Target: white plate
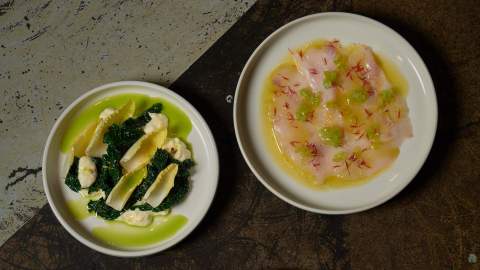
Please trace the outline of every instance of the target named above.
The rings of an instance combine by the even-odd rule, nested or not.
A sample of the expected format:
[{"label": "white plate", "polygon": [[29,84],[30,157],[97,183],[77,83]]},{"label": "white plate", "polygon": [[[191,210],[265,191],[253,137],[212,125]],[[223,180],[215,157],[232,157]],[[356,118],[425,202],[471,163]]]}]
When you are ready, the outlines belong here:
[{"label": "white plate", "polygon": [[[345,13],[322,13],[301,18],[282,27],[269,36],[254,52],[248,61],[241,75],[237,86],[234,105],[234,121],[236,136],[242,153],[249,167],[266,188],[283,200],[297,207],[313,212],[329,214],[343,214],[361,211],[374,207],[390,199],[403,189],[415,176],[423,164],[431,148],[435,136],[437,121],[437,105],[434,87],[428,71],[422,60],[410,44],[398,34],[387,26],[366,17]],[[262,86],[270,71],[279,64],[290,48],[296,48],[315,39],[339,39],[343,44],[356,43],[366,44],[395,63],[407,80],[409,85],[407,101],[413,128],[414,137],[405,141],[401,147],[401,154],[390,169],[364,185],[348,188],[323,191],[313,190],[290,178],[274,161],[264,143],[260,118]]]},{"label": "white plate", "polygon": [[[91,248],[103,253],[115,256],[130,257],[144,256],[158,252],[170,247],[185,238],[199,223],[206,213],[213,199],[217,186],[219,169],[218,164],[218,154],[212,134],[205,121],[195,108],[184,99],[167,88],[146,82],[126,81],[103,85],[88,92],[75,100],[61,115],[54,125],[47,140],[43,155],[42,172],[44,188],[49,203],[56,217],[68,232],[79,241]],[[78,112],[104,97],[126,93],[139,93],[154,97],[163,98],[184,111],[190,119],[192,124],[192,129],[188,139],[192,146],[196,164],[191,179],[192,186],[186,200],[173,208],[173,214],[181,214],[187,217],[188,221],[173,237],[147,247],[126,249],[117,248],[106,244],[95,238],[91,233],[92,227],[104,224],[102,219],[93,217],[80,221],[75,220],[66,206],[66,201],[72,199],[78,199],[79,195],[66,187],[61,176],[61,165],[64,154],[60,153],[60,144],[65,131],[71,120]]]}]

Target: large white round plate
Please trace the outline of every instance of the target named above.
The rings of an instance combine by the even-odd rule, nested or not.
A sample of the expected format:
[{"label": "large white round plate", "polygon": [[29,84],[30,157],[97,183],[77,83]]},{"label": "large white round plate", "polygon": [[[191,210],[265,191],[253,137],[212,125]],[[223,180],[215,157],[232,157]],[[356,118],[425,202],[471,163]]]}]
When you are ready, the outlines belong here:
[{"label": "large white round plate", "polygon": [[[345,13],[322,13],[301,18],[282,27],[268,37],[253,53],[242,72],[237,86],[234,105],[234,120],[236,135],[241,151],[250,168],[263,185],[281,199],[297,207],[314,212],[328,214],[343,214],[357,212],[374,207],[390,199],[403,189],[415,176],[423,164],[430,150],[435,136],[437,120],[437,102],[433,84],[427,68],[417,53],[409,43],[389,27],[366,17]],[[407,80],[409,85],[409,93],[407,99],[414,136],[402,144],[400,155],[391,168],[371,181],[360,186],[323,191],[313,190],[292,179],[274,161],[264,143],[260,118],[262,88],[269,73],[285,56],[290,48],[296,48],[315,39],[339,39],[343,44],[360,43],[368,45],[375,51],[393,61]]]},{"label": "large white round plate", "polygon": [[[213,199],[217,186],[219,169],[218,164],[218,155],[215,143],[210,130],[205,121],[195,108],[183,98],[170,90],[164,87],[149,83],[133,81],[122,81],[101,86],[90,91],[75,100],[61,115],[54,125],[47,140],[43,155],[42,172],[44,188],[49,203],[56,217],[67,231],[78,240],[89,247],[103,253],[115,256],[128,257],[144,256],[158,252],[170,247],[185,238],[200,222],[206,213]],[[81,221],[75,220],[67,207],[66,202],[72,199],[77,199],[79,195],[73,192],[64,185],[62,177],[62,163],[65,155],[60,153],[60,145],[64,134],[71,120],[83,109],[103,98],[125,93],[138,93],[161,98],[180,108],[190,118],[192,125],[192,130],[188,137],[193,149],[194,157],[196,163],[191,179],[191,190],[184,201],[172,209],[172,214],[182,214],[188,218],[187,223],[173,237],[149,246],[138,248],[119,248],[108,245],[95,238],[91,233],[92,227],[105,224],[103,220],[93,216]]]}]

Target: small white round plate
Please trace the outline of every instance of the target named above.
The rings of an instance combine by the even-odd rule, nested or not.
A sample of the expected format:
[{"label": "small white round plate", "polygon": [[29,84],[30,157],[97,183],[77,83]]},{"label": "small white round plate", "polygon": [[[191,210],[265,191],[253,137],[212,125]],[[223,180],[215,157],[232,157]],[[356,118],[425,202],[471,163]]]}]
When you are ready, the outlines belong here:
[{"label": "small white round plate", "polygon": [[[150,83],[134,81],[122,81],[101,86],[90,91],[76,99],[61,115],[52,128],[46,143],[43,156],[42,173],[44,189],[49,203],[56,217],[67,231],[80,242],[93,249],[109,255],[124,257],[135,257],[153,254],[168,248],[182,240],[198,225],[211,205],[217,186],[219,170],[218,155],[216,145],[210,130],[205,121],[196,109],[182,97],[164,87]],[[91,233],[92,228],[104,224],[103,220],[93,216],[81,221],[76,221],[67,207],[66,202],[72,199],[78,199],[79,195],[66,187],[61,176],[63,171],[62,164],[65,155],[61,153],[60,146],[63,136],[71,121],[81,110],[106,97],[128,93],[138,93],[163,99],[177,106],[191,119],[192,129],[188,139],[192,146],[196,164],[191,177],[191,190],[184,201],[172,209],[172,214],[181,214],[187,217],[188,221],[175,235],[170,238],[146,247],[119,248],[111,246],[95,238]]]},{"label": "small white round plate", "polygon": [[[298,19],[278,29],[259,45],[246,64],[238,82],[234,104],[234,121],[236,136],[242,153],[249,167],[264,186],[281,199],[297,207],[314,212],[328,214],[344,214],[362,211],[376,206],[395,196],[411,181],[420,169],[429,153],[435,136],[437,121],[437,105],[434,87],[428,71],[422,59],[407,41],[390,28],[374,20],[362,16],[345,13],[321,13]],[[274,161],[265,145],[261,124],[261,98],[263,85],[269,73],[287,54],[289,48],[296,48],[306,43],[318,39],[337,39],[344,44],[359,43],[368,45],[375,51],[393,61],[408,81],[409,91],[407,102],[410,110],[409,115],[412,121],[414,137],[406,140],[401,147],[401,153],[391,168],[374,179],[360,186],[319,191],[310,189],[287,175]]]}]

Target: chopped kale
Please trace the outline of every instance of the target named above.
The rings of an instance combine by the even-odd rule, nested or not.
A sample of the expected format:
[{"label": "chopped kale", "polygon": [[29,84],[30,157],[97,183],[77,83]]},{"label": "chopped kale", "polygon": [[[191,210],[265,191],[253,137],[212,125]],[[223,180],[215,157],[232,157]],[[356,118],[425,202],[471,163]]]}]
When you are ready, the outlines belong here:
[{"label": "chopped kale", "polygon": [[145,111],[139,116],[136,118],[131,118],[127,120],[121,125],[125,127],[125,128],[132,129],[139,129],[143,132],[142,128],[151,120],[149,113],[159,113],[163,110],[163,105],[160,103],[154,103],[150,108]]},{"label": "chopped kale", "polygon": [[172,159],[169,153],[162,149],[158,149],[147,167],[147,175],[140,185],[136,187],[136,188],[129,199],[126,205],[126,208],[129,208],[135,203],[142,198],[148,189],[153,183],[160,172],[170,164]]},{"label": "chopped kale", "polygon": [[73,162],[71,166],[68,171],[67,175],[65,179],[65,184],[72,190],[76,192],[78,192],[81,188],[81,186],[78,177],[78,172],[79,158],[77,157],[75,157]]},{"label": "chopped kale", "polygon": [[152,209],[152,211],[157,212],[172,208],[172,206],[173,206],[183,201],[189,191],[190,187],[189,179],[184,177],[178,177],[178,175],[175,179],[175,183],[173,188],[172,188],[167,196],[160,204],[160,205]]},{"label": "chopped kale", "polygon": [[95,182],[89,187],[89,193],[97,191],[100,189],[102,189],[108,197],[108,195],[115,185],[120,179],[122,175],[122,169],[119,161],[121,157],[117,154],[115,150],[110,149],[110,145],[107,149],[107,154],[103,155],[102,158],[95,158],[94,161],[96,165],[97,171],[97,178]]},{"label": "chopped kale", "polygon": [[164,106],[160,103],[155,103],[148,109],[142,113],[142,115],[135,119],[138,121],[143,121],[143,125],[142,126],[144,125],[151,120],[151,116],[150,118],[149,113],[159,113],[162,111],[163,107]]},{"label": "chopped kale", "polygon": [[[189,191],[190,187],[189,179],[190,173],[190,169],[194,164],[193,160],[189,159],[182,162],[174,159],[167,153],[169,157],[169,162],[163,168],[172,163],[176,163],[179,164],[179,169],[175,178],[174,187],[170,191],[167,196],[162,202],[161,204],[156,207],[152,207],[152,206],[146,203],[142,205],[131,206],[130,208],[133,209],[137,208],[144,211],[149,210],[156,212],[162,211],[168,209],[177,204],[181,202],[186,196]],[[143,181],[142,185],[148,180],[152,181],[146,185],[143,192],[140,197],[135,198],[131,197],[130,200],[131,205],[141,199],[145,193],[148,188],[154,181],[159,172],[163,169],[157,171],[152,169],[152,174],[148,174],[147,178]],[[148,179],[148,177],[152,177],[152,180]],[[159,151],[167,152],[163,150],[159,150]]]},{"label": "chopped kale", "polygon": [[93,200],[88,203],[88,211],[96,213],[99,216],[107,220],[113,220],[117,218],[121,215],[121,211],[116,210],[107,205],[105,199],[101,198],[101,199],[95,201]]},{"label": "chopped kale", "polygon": [[[129,209],[151,210],[156,212],[168,209],[182,201],[189,191],[190,186],[189,181],[190,169],[195,163],[190,159],[181,162],[175,159],[166,151],[162,149],[158,149],[150,162],[147,166],[147,175],[140,185],[136,187],[126,205],[122,211],[118,211],[107,205],[105,199],[91,200],[88,204],[88,211],[93,212],[104,219],[113,220],[119,217],[124,210]],[[156,103],[136,118],[130,118],[120,124],[115,124],[110,127],[105,134],[103,140],[107,147],[107,153],[100,158],[93,158],[97,171],[97,179],[89,188],[89,193],[94,192],[99,190],[103,190],[107,197],[122,175],[122,168],[120,164],[120,160],[125,153],[140,137],[144,135],[143,128],[151,119],[149,113],[160,113],[162,110],[162,104]],[[148,189],[153,183],[160,172],[172,163],[176,163],[180,166],[175,179],[174,186],[161,204],[157,207],[153,207],[148,204],[138,205],[133,205],[142,198]],[[64,183],[72,190],[78,192],[81,188],[78,178],[78,168],[79,158],[75,157],[74,161],[68,173]]]},{"label": "chopped kale", "polygon": [[123,124],[117,125],[118,124],[113,124],[104,135],[104,141],[110,148],[111,152],[114,148],[120,154],[124,153],[128,150],[130,146],[134,144],[140,137],[144,135],[143,129],[129,127]]}]

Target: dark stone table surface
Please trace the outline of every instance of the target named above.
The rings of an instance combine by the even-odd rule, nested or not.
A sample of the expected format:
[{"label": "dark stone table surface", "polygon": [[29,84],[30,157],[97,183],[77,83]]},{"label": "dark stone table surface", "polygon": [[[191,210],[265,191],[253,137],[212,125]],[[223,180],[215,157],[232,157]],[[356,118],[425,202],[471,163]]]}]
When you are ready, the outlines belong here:
[{"label": "dark stone table surface", "polygon": [[[480,133],[480,1],[408,1],[364,0],[330,1],[259,1],[224,35],[170,87],[191,101],[205,117],[212,129],[218,145],[221,162],[221,171],[218,191],[212,207],[199,227],[182,242],[162,253],[147,257],[132,259],[115,258],[98,253],[84,246],[71,237],[58,222],[47,204],[39,213],[0,248],[0,269],[50,269],[54,268],[91,269],[182,269],[235,268],[376,269],[478,269],[480,264],[469,262],[468,258],[480,255]],[[285,203],[266,190],[255,178],[243,160],[235,141],[232,116],[232,104],[213,102],[234,93],[237,80],[245,62],[259,43],[280,26],[301,16],[326,11],[345,11],[369,16],[391,27],[407,39],[424,59],[433,77],[439,104],[439,124],[433,149],[426,163],[410,185],[397,196],[383,205],[362,213],[340,216],[329,216],[310,213],[295,208]]]}]

